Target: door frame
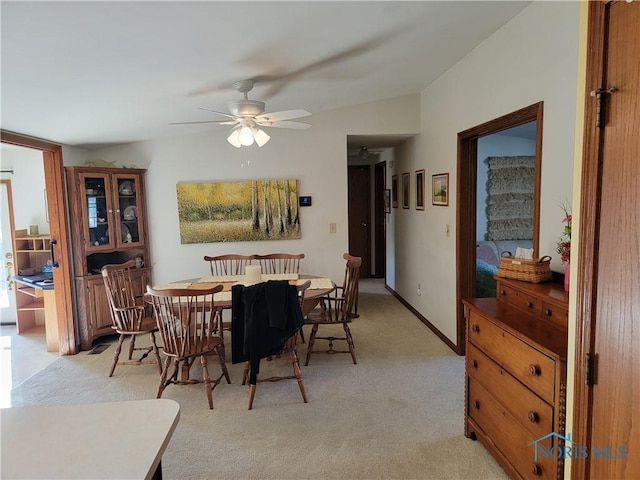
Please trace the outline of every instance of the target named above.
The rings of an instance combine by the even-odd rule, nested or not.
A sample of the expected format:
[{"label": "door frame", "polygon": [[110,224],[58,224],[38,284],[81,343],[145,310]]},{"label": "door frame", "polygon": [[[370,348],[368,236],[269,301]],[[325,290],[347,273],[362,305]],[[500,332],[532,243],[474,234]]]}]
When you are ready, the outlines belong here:
[{"label": "door frame", "polygon": [[[591,426],[593,391],[584,380],[586,376],[586,354],[594,351],[595,337],[598,246],[600,229],[599,202],[601,192],[603,129],[596,127],[596,102],[589,96],[585,94],[582,161],[579,242],[577,261],[577,284],[581,287],[577,289],[576,308],[576,349],[574,361],[574,393],[572,434],[576,445],[591,445]],[[605,41],[608,19],[607,2],[588,2],[587,54],[585,92],[595,90],[606,84],[606,46]],[[571,462],[571,478],[588,478],[590,465],[587,460]]]},{"label": "door frame", "polygon": [[45,178],[46,196],[48,205],[49,223],[51,239],[57,241],[56,260],[59,264],[59,268],[54,268],[55,295],[59,342],[59,355],[78,354],[78,345],[75,324],[73,293],[73,279],[71,265],[70,243],[68,235],[69,229],[68,217],[65,196],[64,171],[61,146],[47,141],[12,132],[0,130],[0,142],[42,151]]},{"label": "door frame", "polygon": [[375,265],[375,273],[374,278],[386,278],[386,235],[387,215],[385,208],[384,198],[386,186],[386,161],[382,161],[374,164],[374,214],[375,218],[374,225],[374,247],[372,252],[373,262]]},{"label": "door frame", "polygon": [[543,117],[543,102],[539,102],[458,133],[456,235],[456,325],[457,333],[456,354],[465,355],[465,321],[462,299],[471,298],[475,291],[475,252],[477,176],[477,142],[478,138],[494,134],[513,127],[536,121],[535,184],[534,192],[533,243],[534,251],[538,252],[539,242],[540,196]]}]

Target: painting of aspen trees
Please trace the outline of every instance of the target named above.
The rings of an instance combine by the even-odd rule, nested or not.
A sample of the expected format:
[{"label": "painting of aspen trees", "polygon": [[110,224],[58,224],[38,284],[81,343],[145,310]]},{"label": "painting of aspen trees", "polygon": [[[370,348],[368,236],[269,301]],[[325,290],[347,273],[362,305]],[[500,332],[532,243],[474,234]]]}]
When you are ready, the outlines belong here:
[{"label": "painting of aspen trees", "polygon": [[288,179],[284,180],[261,180],[237,182],[177,183],[177,194],[181,244],[295,239],[301,238],[298,204],[298,193],[297,180]]}]

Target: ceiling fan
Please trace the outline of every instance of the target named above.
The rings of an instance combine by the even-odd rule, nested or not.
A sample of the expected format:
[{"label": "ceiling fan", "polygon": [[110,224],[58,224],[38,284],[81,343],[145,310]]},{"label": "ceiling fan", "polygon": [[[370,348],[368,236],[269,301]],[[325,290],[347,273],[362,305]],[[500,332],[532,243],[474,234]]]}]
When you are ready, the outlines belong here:
[{"label": "ceiling fan", "polygon": [[250,146],[255,142],[260,147],[267,143],[270,138],[260,127],[266,127],[296,129],[309,129],[310,124],[290,120],[311,115],[308,111],[302,109],[265,113],[265,102],[248,99],[248,92],[252,90],[256,80],[250,79],[235,82],[233,85],[236,90],[244,95],[244,99],[228,102],[229,113],[221,112],[204,108],[200,108],[228,118],[231,120],[212,121],[176,122],[171,125],[184,124],[196,124],[211,123],[221,125],[234,125],[227,139],[234,147]]}]

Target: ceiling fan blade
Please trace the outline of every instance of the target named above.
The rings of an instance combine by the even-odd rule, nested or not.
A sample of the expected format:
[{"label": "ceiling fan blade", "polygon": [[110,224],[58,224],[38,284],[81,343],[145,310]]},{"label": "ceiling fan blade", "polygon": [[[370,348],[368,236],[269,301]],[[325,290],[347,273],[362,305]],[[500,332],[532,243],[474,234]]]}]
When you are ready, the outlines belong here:
[{"label": "ceiling fan blade", "polygon": [[266,113],[256,116],[255,119],[258,122],[276,122],[309,116],[312,113],[302,109],[295,110],[291,110]]},{"label": "ceiling fan blade", "polygon": [[234,121],[191,121],[189,122],[172,122],[168,124],[171,125],[179,125],[200,124],[208,124],[229,125],[234,125],[238,122]]},{"label": "ceiling fan blade", "polygon": [[[226,82],[222,84],[209,84],[196,89],[189,92],[187,96],[195,96],[229,90],[233,88],[233,82]],[[276,74],[272,75],[266,74],[268,75],[260,75],[251,77],[252,80],[257,83],[267,83],[279,80],[281,75]]]},{"label": "ceiling fan blade", "polygon": [[228,113],[226,113],[214,110],[201,107],[198,109],[210,112],[223,116],[234,119],[236,118],[235,116]]},{"label": "ceiling fan blade", "polygon": [[308,129],[313,125],[309,124],[300,122],[288,121],[280,121],[272,123],[266,121],[265,123],[256,121],[257,124],[264,127],[275,128],[299,129]]},{"label": "ceiling fan blade", "polygon": [[268,98],[272,97],[281,91],[290,81],[299,76],[334,64],[342,62],[350,58],[358,56],[374,49],[397,34],[398,32],[393,31],[388,33],[377,36],[371,39],[353,46],[344,50],[311,63],[296,70],[283,75],[278,79],[275,80],[273,86],[269,88],[263,97]]}]

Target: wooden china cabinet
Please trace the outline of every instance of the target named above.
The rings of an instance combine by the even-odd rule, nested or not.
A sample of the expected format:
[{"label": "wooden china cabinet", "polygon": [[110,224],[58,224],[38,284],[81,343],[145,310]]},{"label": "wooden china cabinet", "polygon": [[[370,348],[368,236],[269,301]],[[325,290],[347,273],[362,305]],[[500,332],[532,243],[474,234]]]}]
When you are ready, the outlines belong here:
[{"label": "wooden china cabinet", "polygon": [[147,227],[144,177],[146,170],[139,169],[87,167],[65,167],[71,217],[74,271],[78,309],[79,336],[82,351],[91,349],[93,340],[100,336],[113,334],[111,315],[100,270],[105,264],[115,264],[139,258],[142,266],[133,271],[132,275],[137,293],[142,295],[147,285],[151,283],[151,277]]}]

